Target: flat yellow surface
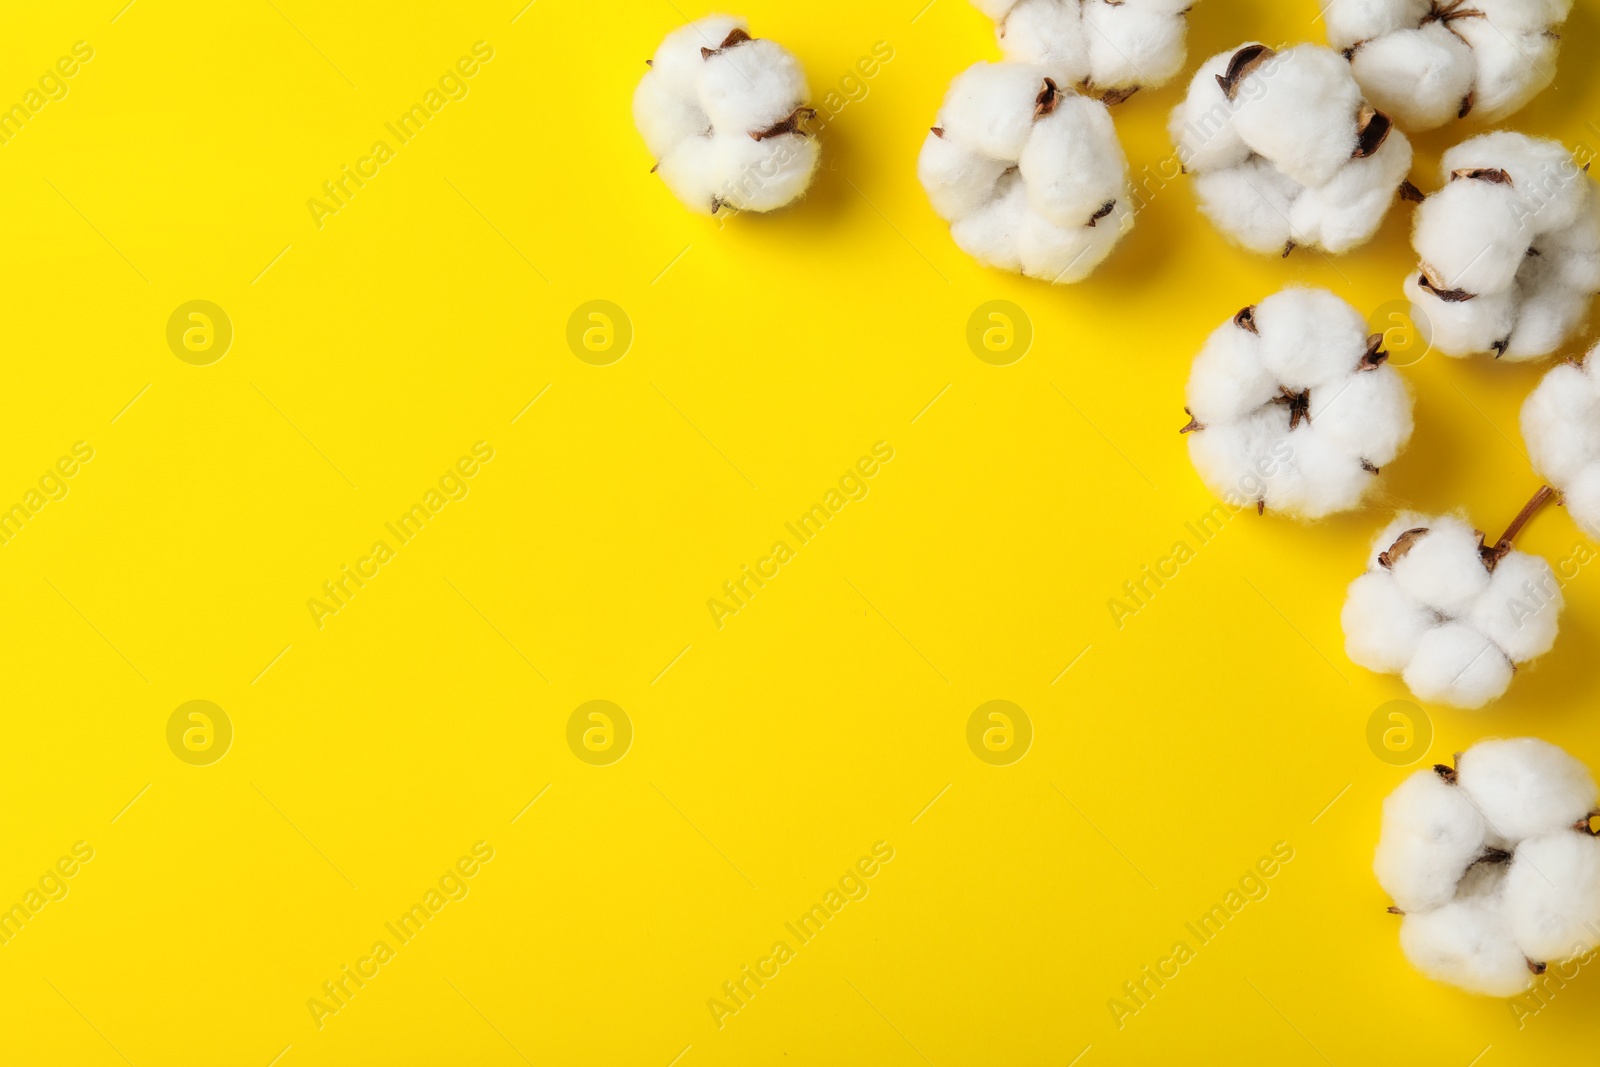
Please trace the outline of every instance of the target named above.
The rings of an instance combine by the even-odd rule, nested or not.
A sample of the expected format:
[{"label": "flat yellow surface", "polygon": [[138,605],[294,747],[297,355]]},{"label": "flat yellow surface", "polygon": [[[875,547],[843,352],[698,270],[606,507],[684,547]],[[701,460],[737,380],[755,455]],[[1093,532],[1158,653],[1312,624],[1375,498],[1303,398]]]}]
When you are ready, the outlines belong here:
[{"label": "flat yellow surface", "polygon": [[[1372,313],[1396,297],[1411,260],[1403,205],[1371,245],[1345,258],[1258,259],[1230,248],[1196,213],[1186,178],[1161,179],[1176,83],[1121,105],[1117,122],[1150,201],[1113,259],[1087,284],[1061,289],[980,269],[955,248],[915,181],[914,157],[951,76],[996,51],[988,20],[961,0],[759,0],[743,12],[803,60],[824,115],[824,168],[805,202],[773,217],[691,217],[652,175],[628,107],[644,58],[686,14],[676,0],[314,4],[301,0],[67,0],[10,9],[0,41],[0,99],[38,105],[0,147],[7,375],[0,396],[0,503],[25,508],[0,551],[6,702],[0,904],[15,903],[0,951],[5,1064],[675,1064],[1546,1063],[1592,1051],[1599,986],[1585,973],[1535,1014],[1431,984],[1406,966],[1369,866],[1381,797],[1405,774],[1368,747],[1369,718],[1405,689],[1346,660],[1337,614],[1382,510],[1306,527],[1242,512],[1201,540],[1190,526],[1213,508],[1177,435],[1189,360],[1215,324],[1292,280],[1327,286]],[[1391,473],[1392,504],[1468,511],[1497,530],[1535,489],[1515,417],[1539,370],[1426,358],[1403,371],[1417,392],[1417,439]],[[1561,642],[1488,714],[1416,709],[1412,761],[1441,760],[1485,734],[1538,733],[1600,766],[1594,663],[1600,575],[1571,561]],[[1579,0],[1556,83],[1514,127],[1600,148],[1600,3]],[[1245,40],[1321,40],[1313,0],[1208,0],[1193,11],[1190,64]],[[968,318],[993,299],[1020,306],[1034,335],[1022,359],[997,367],[968,348]],[[1566,514],[1547,510],[1521,540],[1556,563],[1589,557]],[[1170,575],[1131,616],[1108,607],[1149,569]],[[388,128],[433,90],[437,112],[407,141]],[[787,527],[830,495],[835,515],[805,542]],[[1454,136],[1419,140],[1419,185]],[[1205,940],[1193,928],[1217,904],[1228,920]],[[622,309],[601,320],[571,316],[597,299]]]}]

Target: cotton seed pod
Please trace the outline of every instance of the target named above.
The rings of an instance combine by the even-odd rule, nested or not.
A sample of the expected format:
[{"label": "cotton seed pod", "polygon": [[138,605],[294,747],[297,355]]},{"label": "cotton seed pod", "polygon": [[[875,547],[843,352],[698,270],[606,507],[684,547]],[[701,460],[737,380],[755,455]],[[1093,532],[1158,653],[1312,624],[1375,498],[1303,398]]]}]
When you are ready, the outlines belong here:
[{"label": "cotton seed pod", "polygon": [[1236,507],[1249,503],[1307,521],[1360,506],[1376,488],[1380,469],[1393,461],[1408,442],[1413,429],[1412,398],[1400,374],[1387,364],[1381,334],[1368,335],[1362,315],[1334,294],[1320,289],[1289,288],[1243,310],[1212,333],[1193,365],[1187,391],[1189,424],[1184,427],[1192,463],[1209,489]]},{"label": "cotton seed pod", "polygon": [[1187,12],[1197,0],[973,0],[973,4],[996,21],[996,35],[1006,60],[1046,67],[1059,85],[1072,86],[1114,105],[1141,89],[1161,86],[1180,72],[1186,59]]},{"label": "cotton seed pod", "polygon": [[713,14],[671,32],[662,42],[633,95],[635,125],[657,161],[655,171],[686,208],[711,215],[726,205],[739,210],[770,211],[791,203],[804,193],[818,165],[818,146],[803,125],[815,113],[805,106],[810,90],[798,59],[773,41],[751,38],[746,19]]},{"label": "cotton seed pod", "polygon": [[1562,493],[1565,507],[1579,527],[1592,538],[1600,541],[1600,345],[1581,363],[1564,362],[1550,371],[1525,401],[1521,415],[1522,432],[1534,466]]},{"label": "cotton seed pod", "polygon": [[955,78],[921,151],[917,172],[937,214],[949,222],[955,243],[983,264],[1064,285],[1087,277],[1105,258],[1134,221],[1127,163],[1106,105],[1062,86],[1041,65],[979,62]]},{"label": "cotton seed pod", "polygon": [[1348,57],[1354,77],[1373,104],[1389,113],[1404,128],[1415,132],[1436,128],[1469,116],[1487,123],[1498,122],[1523,107],[1554,79],[1559,41],[1557,30],[1570,12],[1573,0],[1320,0],[1330,44]]},{"label": "cotton seed pod", "polygon": [[1564,600],[1553,570],[1543,558],[1512,549],[1511,541],[1551,492],[1543,487],[1497,542],[1487,546],[1483,534],[1456,515],[1429,517],[1402,512],[1376,537],[1367,570],[1350,585],[1341,618],[1349,658],[1359,665],[1379,673],[1399,674],[1418,699],[1463,708],[1478,708],[1504,695],[1518,666],[1547,653],[1556,639]]},{"label": "cotton seed pod", "polygon": [[1583,764],[1558,747],[1536,738],[1484,740],[1457,756],[1454,767],[1442,764],[1413,773],[1384,801],[1381,832],[1374,858],[1376,879],[1394,903],[1388,910],[1403,916],[1399,939],[1406,958],[1428,977],[1480,994],[1509,998],[1525,991],[1548,965],[1585,954],[1600,944],[1600,843],[1589,830],[1598,797],[1594,780]]},{"label": "cotton seed pod", "polygon": [[1196,73],[1184,101],[1172,112],[1168,127],[1185,170],[1194,175],[1194,187],[1201,209],[1226,236],[1252,251],[1287,254],[1299,244],[1341,254],[1372,238],[1406,179],[1412,163],[1412,146],[1383,113],[1365,101],[1347,63],[1336,53],[1316,45],[1301,45],[1280,53],[1258,42],[1210,58]]},{"label": "cotton seed pod", "polygon": [[1442,188],[1424,198],[1417,208],[1412,240],[1420,265],[1404,282],[1419,329],[1433,348],[1454,358],[1486,353],[1510,361],[1534,360],[1554,353],[1584,325],[1593,295],[1600,290],[1600,199],[1590,178],[1561,143],[1499,130],[1478,136],[1447,150],[1441,165]]}]

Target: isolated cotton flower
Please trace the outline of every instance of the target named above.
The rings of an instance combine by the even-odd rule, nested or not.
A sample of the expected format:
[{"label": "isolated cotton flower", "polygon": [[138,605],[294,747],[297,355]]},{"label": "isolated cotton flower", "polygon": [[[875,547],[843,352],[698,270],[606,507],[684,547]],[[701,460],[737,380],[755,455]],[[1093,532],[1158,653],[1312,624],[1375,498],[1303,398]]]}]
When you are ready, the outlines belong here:
[{"label": "isolated cotton flower", "polygon": [[1561,749],[1538,739],[1483,740],[1457,757],[1455,769],[1443,764],[1415,772],[1384,800],[1381,835],[1374,860],[1376,878],[1395,904],[1388,910],[1404,916],[1400,933],[1402,950],[1410,962],[1429,977],[1480,994],[1508,997],[1525,991],[1548,964],[1585,954],[1600,944],[1600,842],[1588,830],[1598,795],[1588,768]]},{"label": "isolated cotton flower", "polygon": [[1258,42],[1208,59],[1194,76],[1185,100],[1173,111],[1168,127],[1184,168],[1195,176],[1194,186],[1202,211],[1230,238],[1252,251],[1287,253],[1299,244],[1340,254],[1371,239],[1403,184],[1412,162],[1412,146],[1383,113],[1366,103],[1343,58],[1321,46],[1301,45],[1280,54]]},{"label": "isolated cotton flower", "polygon": [[1421,263],[1404,285],[1420,330],[1434,348],[1454,358],[1489,352],[1512,362],[1550,355],[1575,334],[1585,322],[1592,297],[1600,288],[1600,203],[1591,180],[1561,143],[1503,131],[1477,136],[1446,151],[1441,167],[1442,188],[1418,205],[1412,241]]},{"label": "isolated cotton flower", "polygon": [[1191,460],[1208,488],[1237,507],[1249,502],[1302,519],[1314,519],[1359,506],[1376,485],[1380,468],[1391,462],[1408,443],[1413,427],[1411,397],[1401,376],[1387,364],[1381,334],[1368,335],[1360,313],[1333,294],[1321,289],[1289,288],[1243,310],[1211,334],[1194,363],[1187,390],[1189,424],[1185,427]]},{"label": "isolated cotton flower", "polygon": [[1553,570],[1543,558],[1512,549],[1511,540],[1551,493],[1543,487],[1497,542],[1486,546],[1483,534],[1458,516],[1399,515],[1377,536],[1367,570],[1350,585],[1341,618],[1350,660],[1378,673],[1401,674],[1410,691],[1421,700],[1476,709],[1501,696],[1509,686],[1517,666],[1548,652],[1556,638],[1564,601]]},{"label": "isolated cotton flower", "polygon": [[1590,537],[1600,540],[1600,346],[1595,347],[1581,364],[1566,362],[1555,367],[1532,392],[1524,404],[1521,415],[1522,431],[1534,466],[1563,494],[1563,503],[1574,520]]},{"label": "isolated cotton flower", "polygon": [[818,164],[818,147],[802,125],[813,112],[804,105],[810,91],[803,71],[795,57],[775,42],[750,37],[745,19],[714,14],[672,32],[663,40],[633,97],[635,124],[657,162],[655,170],[679,200],[694,211],[712,215],[725,204],[739,210],[768,211],[785,206],[803,194]]},{"label": "isolated cotton flower", "polygon": [[921,151],[917,172],[936,212],[950,224],[955,243],[983,264],[1058,283],[1076,282],[1089,275],[1106,257],[1134,220],[1126,160],[1105,104],[1062,87],[1044,67],[1029,64],[979,62],[955,78]]},{"label": "isolated cotton flower", "polygon": [[1435,128],[1468,115],[1488,123],[1498,122],[1524,106],[1554,78],[1559,40],[1556,30],[1569,14],[1573,0],[1320,0],[1330,44],[1346,54],[1357,82],[1376,106],[1390,113],[1403,128],[1417,131]]},{"label": "isolated cotton flower", "polygon": [[974,0],[975,6],[997,21],[996,34],[1006,60],[1045,66],[1059,84],[1075,86],[1114,105],[1143,87],[1157,88],[1181,72],[1186,56],[1187,12],[1197,0]]}]

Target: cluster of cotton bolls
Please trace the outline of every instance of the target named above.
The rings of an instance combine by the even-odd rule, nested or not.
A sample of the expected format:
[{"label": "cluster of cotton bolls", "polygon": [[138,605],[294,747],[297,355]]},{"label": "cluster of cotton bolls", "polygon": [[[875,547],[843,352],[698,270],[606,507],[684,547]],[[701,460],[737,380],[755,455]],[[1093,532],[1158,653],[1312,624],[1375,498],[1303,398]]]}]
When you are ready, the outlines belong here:
[{"label": "cluster of cotton bolls", "polygon": [[697,212],[714,215],[724,204],[739,210],[770,211],[800,198],[810,182],[819,158],[817,144],[804,130],[809,92],[804,71],[794,56],[773,41],[751,38],[745,19],[713,14],[673,31],[663,40],[633,96],[635,125],[657,161],[656,172],[684,205]]},{"label": "cluster of cotton bolls", "polygon": [[1491,352],[1507,360],[1529,360],[1552,354],[1582,326],[1600,282],[1600,202],[1592,182],[1561,143],[1500,130],[1475,137],[1446,151],[1441,166],[1443,188],[1425,198],[1417,210],[1413,238],[1420,269],[1406,279],[1405,290],[1414,305],[1414,319],[1435,349],[1455,357]]},{"label": "cluster of cotton bolls", "polygon": [[1343,58],[1321,46],[1301,45],[1280,53],[1258,42],[1208,59],[1193,78],[1185,100],[1172,111],[1169,128],[1184,168],[1195,176],[1194,186],[1202,211],[1226,235],[1251,251],[1287,253],[1299,244],[1340,254],[1372,238],[1402,186],[1412,163],[1412,146],[1383,113],[1366,102]]},{"label": "cluster of cotton bolls", "polygon": [[1582,363],[1561,363],[1546,376],[1525,401],[1521,415],[1522,430],[1533,465],[1561,491],[1566,509],[1587,535],[1600,541],[1600,346],[1596,346]]},{"label": "cluster of cotton bolls", "polygon": [[955,79],[920,154],[917,171],[937,213],[948,222],[957,245],[984,264],[1057,283],[1073,283],[1092,273],[1134,223],[1126,160],[1105,104],[1060,86],[1044,67],[1027,64],[979,62]]},{"label": "cluster of cotton bolls", "polygon": [[1483,740],[1457,757],[1457,765],[1417,771],[1384,800],[1380,841],[1373,861],[1376,878],[1395,904],[1390,910],[1404,916],[1399,937],[1404,955],[1424,974],[1475,993],[1508,997],[1524,991],[1547,965],[1584,954],[1600,944],[1600,842],[1588,831],[1597,789],[1587,767],[1560,748],[1535,738]]},{"label": "cluster of cotton bolls", "polygon": [[1418,131],[1435,128],[1469,114],[1485,122],[1497,122],[1521,108],[1553,80],[1559,41],[1555,31],[1569,14],[1573,0],[1320,0],[1329,42],[1347,55],[1356,80],[1373,104],[1389,112],[1405,128]]},{"label": "cluster of cotton bolls", "polygon": [[1187,390],[1189,425],[1185,427],[1191,459],[1207,487],[1237,506],[1253,498],[1259,510],[1270,509],[1301,519],[1315,519],[1359,506],[1373,490],[1381,467],[1394,460],[1409,440],[1413,427],[1411,397],[1401,376],[1387,364],[1381,334],[1368,335],[1361,314],[1330,291],[1290,287],[1242,311],[1212,334],[1194,362]]},{"label": "cluster of cotton bolls", "polygon": [[1120,102],[1142,87],[1162,85],[1180,72],[1186,57],[1187,13],[1197,0],[973,0],[974,5],[996,21],[996,34],[1006,60],[1046,67],[1059,84],[1078,87],[1111,103]]},{"label": "cluster of cotton bolls", "polygon": [[1398,515],[1378,536],[1369,556],[1369,569],[1350,585],[1342,614],[1347,654],[1357,664],[1380,673],[1401,674],[1410,691],[1420,699],[1466,708],[1478,708],[1504,694],[1518,666],[1548,652],[1556,638],[1564,600],[1552,569],[1544,558],[1512,549],[1511,540],[1550,491],[1542,489],[1497,543],[1485,546],[1483,535],[1459,516]]}]

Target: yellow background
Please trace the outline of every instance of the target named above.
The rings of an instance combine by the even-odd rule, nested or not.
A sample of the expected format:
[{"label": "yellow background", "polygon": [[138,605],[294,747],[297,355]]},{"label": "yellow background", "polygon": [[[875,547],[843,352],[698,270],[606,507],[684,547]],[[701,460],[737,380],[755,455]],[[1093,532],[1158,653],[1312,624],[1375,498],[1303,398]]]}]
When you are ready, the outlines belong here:
[{"label": "yellow background", "polygon": [[[819,104],[880,41],[894,54],[822,131],[824,166],[807,200],[779,215],[711,221],[686,213],[655,178],[630,116],[631,91],[663,33],[702,12],[677,0],[315,4],[299,0],[76,0],[11,7],[0,40],[0,99],[17,101],[80,39],[95,55],[0,153],[6,384],[0,392],[0,497],[9,506],[80,439],[96,454],[0,553],[6,705],[0,903],[19,901],[78,840],[96,854],[0,953],[8,1064],[913,1064],[1539,1062],[1591,1048],[1599,988],[1586,973],[1534,1018],[1427,981],[1406,966],[1369,863],[1381,797],[1405,774],[1368,750],[1368,717],[1405,689],[1346,660],[1337,613],[1382,510],[1306,527],[1241,513],[1203,547],[1184,528],[1212,507],[1177,435],[1188,363],[1210,328],[1291,280],[1325,285],[1368,312],[1401,295],[1410,207],[1396,206],[1376,241],[1345,258],[1259,259],[1233,249],[1198,216],[1185,178],[1159,188],[1112,260],[1085,285],[1058,288],[981,269],[956,249],[915,181],[915,155],[953,74],[997,52],[988,20],[961,0],[749,2],[743,13],[802,58]],[[1417,392],[1417,438],[1390,473],[1391,504],[1466,509],[1496,532],[1539,484],[1523,457],[1516,412],[1541,370],[1428,358],[1403,371]],[[1588,566],[1571,581],[1559,645],[1486,714],[1430,709],[1435,761],[1488,734],[1538,733],[1600,766],[1592,650],[1600,619],[1600,577]],[[879,440],[895,454],[829,527],[719,630],[705,606]],[[479,440],[496,450],[469,486],[320,630],[306,605]],[[496,850],[469,887],[319,1030],[307,1005],[479,840]],[[1600,3],[1579,0],[1554,86],[1510,124],[1598,148]],[[495,51],[454,101],[320,229],[306,205],[479,40]],[[895,858],[720,1029],[707,1005],[880,840]],[[1279,842],[1294,860],[1120,1030],[1108,1006]],[[1313,0],[1208,0],[1193,10],[1189,65],[1244,40],[1322,40]],[[1036,338],[1019,363],[991,367],[966,346],[968,315],[992,298],[1025,308]],[[1036,735],[1020,763],[991,767],[967,748],[967,717],[993,698],[1023,707]],[[236,337],[219,363],[192,367],[167,348],[167,318],[193,298],[224,307]],[[166,747],[168,716],[196,698],[224,708],[236,734],[221,762],[190,767]],[[621,762],[591,767],[567,748],[567,718],[593,698],[623,707],[636,734]],[[566,346],[567,317],[594,298],[624,307],[635,337],[620,362],[589,366]],[[1170,155],[1164,122],[1186,79],[1123,104],[1116,115],[1135,174]],[[1196,557],[1120,630],[1106,603],[1182,539]],[[1546,510],[1520,543],[1559,562],[1582,541],[1566,514]],[[1423,187],[1456,131],[1418,139]]]}]

